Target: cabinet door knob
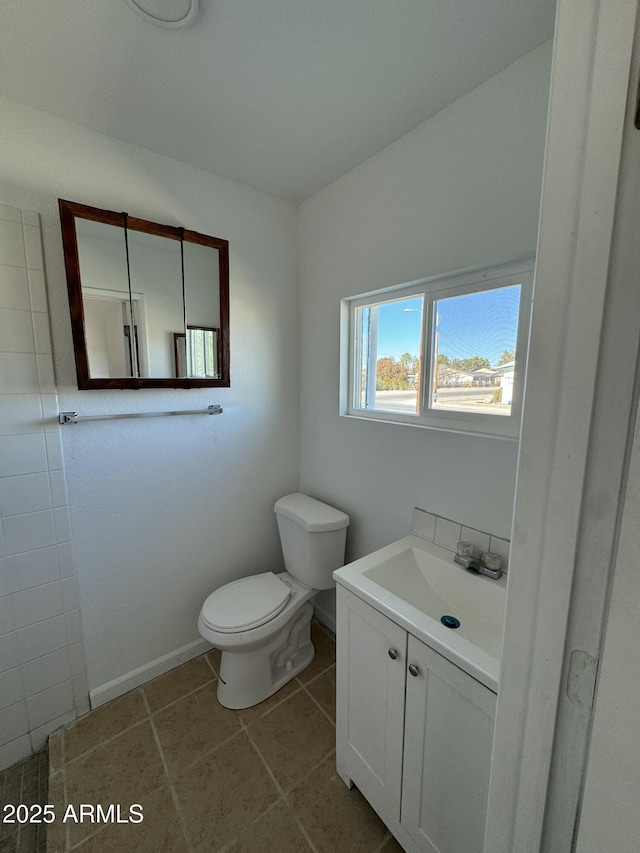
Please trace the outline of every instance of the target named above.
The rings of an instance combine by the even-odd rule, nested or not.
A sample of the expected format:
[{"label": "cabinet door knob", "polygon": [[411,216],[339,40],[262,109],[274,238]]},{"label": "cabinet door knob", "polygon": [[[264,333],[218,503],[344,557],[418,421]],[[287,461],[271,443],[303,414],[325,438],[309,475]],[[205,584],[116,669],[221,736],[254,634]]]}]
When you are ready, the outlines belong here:
[{"label": "cabinet door knob", "polygon": [[411,675],[415,677],[419,674],[419,670],[418,666],[414,664],[410,664],[408,668]]},{"label": "cabinet door knob", "polygon": [[387,651],[389,656],[392,660],[396,660],[398,656],[398,653],[396,649],[391,648]]}]

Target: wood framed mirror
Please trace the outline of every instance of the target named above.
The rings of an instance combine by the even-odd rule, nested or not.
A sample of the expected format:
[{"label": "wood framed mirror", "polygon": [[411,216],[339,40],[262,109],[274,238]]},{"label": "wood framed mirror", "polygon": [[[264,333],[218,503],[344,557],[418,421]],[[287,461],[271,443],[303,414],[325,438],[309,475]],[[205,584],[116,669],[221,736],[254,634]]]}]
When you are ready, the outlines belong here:
[{"label": "wood framed mirror", "polygon": [[211,236],[61,199],[59,205],[77,375],[79,389],[111,389],[225,387],[230,385],[228,241]]}]

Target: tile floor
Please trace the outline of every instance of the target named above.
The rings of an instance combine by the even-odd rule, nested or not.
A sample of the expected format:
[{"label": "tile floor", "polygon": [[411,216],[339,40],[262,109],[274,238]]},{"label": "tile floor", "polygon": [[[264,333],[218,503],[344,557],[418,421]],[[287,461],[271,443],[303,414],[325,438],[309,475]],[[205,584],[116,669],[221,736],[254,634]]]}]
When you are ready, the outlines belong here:
[{"label": "tile floor", "polygon": [[259,850],[268,853],[401,853],[401,849],[357,790],[349,791],[335,772],[335,641],[328,631],[314,621],[311,632],[317,655],[311,665],[270,699],[250,709],[233,711],[220,707],[215,697],[219,652],[215,650],[193,660],[111,702],[51,737],[49,748],[50,769],[49,798],[60,817],[68,804],[120,804],[125,818],[131,803],[140,803],[144,810],[144,822],[100,825],[58,820],[49,827],[47,851],[54,853],[76,850],[81,853],[184,853],[247,853]]},{"label": "tile floor", "polygon": [[[47,750],[42,750],[0,773],[0,814],[5,817],[5,804],[15,805],[22,804],[29,807],[36,804],[45,805],[47,800],[48,764]],[[42,824],[32,824],[4,823],[0,817],[0,853],[43,853],[46,849],[46,826]]]}]

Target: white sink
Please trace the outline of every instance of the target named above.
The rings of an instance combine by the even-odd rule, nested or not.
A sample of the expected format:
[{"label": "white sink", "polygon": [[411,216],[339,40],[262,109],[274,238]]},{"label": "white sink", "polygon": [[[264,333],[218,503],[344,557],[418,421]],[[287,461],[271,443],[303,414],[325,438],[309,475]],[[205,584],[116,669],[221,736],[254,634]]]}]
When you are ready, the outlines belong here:
[{"label": "white sink", "polygon": [[[452,552],[417,536],[410,535],[339,569],[334,574],[335,580],[388,616],[490,688],[497,692],[501,653],[506,593],[506,577],[495,580],[468,571],[454,562]],[[456,628],[445,627],[441,620],[442,616],[454,616],[461,624]]]}]

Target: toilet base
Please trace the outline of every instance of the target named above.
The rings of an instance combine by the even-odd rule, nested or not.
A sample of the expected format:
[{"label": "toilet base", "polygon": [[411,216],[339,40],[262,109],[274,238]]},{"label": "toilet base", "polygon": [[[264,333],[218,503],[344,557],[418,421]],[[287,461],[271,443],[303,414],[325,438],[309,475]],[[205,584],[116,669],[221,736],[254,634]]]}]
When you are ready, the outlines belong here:
[{"label": "toilet base", "polygon": [[232,709],[244,709],[260,703],[272,695],[311,663],[316,653],[310,639],[310,623],[314,606],[308,601],[300,609],[289,623],[283,627],[267,645],[247,652],[232,650],[222,652],[217,692],[218,701],[225,707]]}]

